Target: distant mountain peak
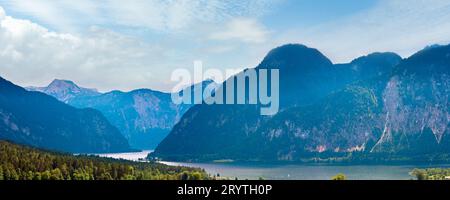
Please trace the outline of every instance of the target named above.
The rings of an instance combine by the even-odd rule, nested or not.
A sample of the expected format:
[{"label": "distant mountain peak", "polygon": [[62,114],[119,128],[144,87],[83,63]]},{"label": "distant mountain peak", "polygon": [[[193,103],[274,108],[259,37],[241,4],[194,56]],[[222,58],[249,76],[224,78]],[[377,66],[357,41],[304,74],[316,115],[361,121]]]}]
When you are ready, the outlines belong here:
[{"label": "distant mountain peak", "polygon": [[257,68],[269,68],[267,69],[275,68],[279,68],[283,65],[283,68],[292,68],[297,69],[301,68],[305,70],[312,67],[316,68],[319,67],[328,67],[332,66],[332,62],[324,55],[318,50],[313,48],[308,47],[302,44],[287,44],[276,48],[270,51],[265,57],[261,63]]},{"label": "distant mountain peak", "polygon": [[53,84],[59,84],[63,83],[72,85],[76,85],[73,81],[69,80],[61,79],[54,79],[50,84],[50,85]]},{"label": "distant mountain peak", "polygon": [[109,123],[101,113],[93,109],[77,109],[58,101],[54,98],[39,92],[29,92],[18,86],[0,77],[0,139],[5,140],[9,140],[18,143],[59,151],[79,153],[114,152],[127,151],[131,150],[127,141],[116,128]]},{"label": "distant mountain peak", "polygon": [[362,74],[381,75],[379,74],[390,72],[393,68],[395,66],[400,63],[402,59],[398,54],[391,52],[376,52],[352,60],[350,64],[353,71],[356,71]]},{"label": "distant mountain peak", "polygon": [[435,48],[445,46],[443,45],[437,44],[434,44],[426,46],[423,50],[426,50]]},{"label": "distant mountain peak", "polygon": [[47,90],[51,89],[62,90],[67,89],[76,90],[80,90],[81,88],[72,81],[68,80],[55,79],[47,86]]},{"label": "distant mountain peak", "polygon": [[46,87],[26,87],[27,90],[32,91],[37,91],[45,93],[49,95],[53,96],[59,100],[66,103],[72,99],[78,96],[93,96],[101,94],[95,89],[84,88],[79,86],[72,81],[71,80],[55,79]]},{"label": "distant mountain peak", "polygon": [[393,61],[400,62],[402,59],[399,55],[393,52],[376,52],[363,56],[359,57],[351,61],[351,63],[357,63],[362,61],[371,60],[386,60],[388,59]]},{"label": "distant mountain peak", "polygon": [[405,73],[414,74],[427,77],[428,75],[433,74],[438,75],[443,73],[448,74],[449,72],[448,63],[450,63],[450,44],[448,45],[432,45],[414,54],[405,60],[402,64],[398,65],[394,71],[394,73],[399,74]]}]

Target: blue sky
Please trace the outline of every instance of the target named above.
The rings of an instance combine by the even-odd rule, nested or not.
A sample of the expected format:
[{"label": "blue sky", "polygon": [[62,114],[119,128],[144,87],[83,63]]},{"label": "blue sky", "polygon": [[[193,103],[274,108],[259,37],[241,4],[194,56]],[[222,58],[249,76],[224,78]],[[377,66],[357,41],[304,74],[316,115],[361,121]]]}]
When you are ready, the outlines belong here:
[{"label": "blue sky", "polygon": [[128,1],[114,0],[94,1],[82,0],[72,1],[32,0],[0,0],[0,75],[23,86],[34,85],[40,86],[48,84],[54,78],[73,80],[83,86],[95,88],[105,91],[116,89],[127,90],[138,88],[151,88],[161,90],[169,90],[175,83],[170,81],[170,75],[173,70],[179,68],[193,69],[193,60],[202,60],[205,68],[238,69],[256,66],[270,49],[288,43],[301,43],[318,49],[335,63],[348,62],[357,57],[376,51],[392,51],[406,57],[430,44],[447,44],[450,40],[450,2],[445,0],[344,0],[340,1],[328,0],[270,0],[226,1],[216,0]]}]

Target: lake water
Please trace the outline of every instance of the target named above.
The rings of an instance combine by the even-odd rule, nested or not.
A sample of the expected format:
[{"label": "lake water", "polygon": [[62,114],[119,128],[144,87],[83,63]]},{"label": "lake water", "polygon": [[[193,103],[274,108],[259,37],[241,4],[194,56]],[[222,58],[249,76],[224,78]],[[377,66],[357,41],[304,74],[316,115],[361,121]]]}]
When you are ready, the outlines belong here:
[{"label": "lake water", "polygon": [[189,163],[167,162],[161,162],[165,164],[179,166],[187,166],[203,168],[210,174],[219,174],[224,177],[238,177],[238,179],[257,179],[261,177],[265,179],[273,180],[329,180],[338,173],[344,173],[348,179],[357,180],[408,180],[414,178],[408,174],[412,170],[421,166],[397,166],[375,165],[355,165],[345,166],[325,165],[303,164],[287,165],[265,164],[225,163],[227,164],[217,163]]},{"label": "lake water", "polygon": [[96,154],[92,154],[97,156],[104,157],[118,159],[122,159],[134,161],[139,161],[144,160],[147,156],[148,154],[152,152],[152,150],[143,150],[145,151],[138,152],[134,152],[118,153],[114,153]]},{"label": "lake water", "polygon": [[[408,174],[415,168],[438,167],[448,167],[450,166],[400,165],[355,165],[345,166],[325,165],[303,164],[284,165],[276,164],[221,163],[193,163],[171,162],[164,162],[161,163],[174,166],[183,166],[203,168],[210,174],[219,174],[223,177],[238,177],[238,179],[258,179],[261,177],[265,179],[286,180],[327,180],[339,173],[342,173],[346,175],[348,179],[357,180],[408,180],[414,178]],[[125,159],[134,161],[138,161],[145,158],[151,150],[139,152],[125,153],[95,154],[99,156],[120,159]]]}]

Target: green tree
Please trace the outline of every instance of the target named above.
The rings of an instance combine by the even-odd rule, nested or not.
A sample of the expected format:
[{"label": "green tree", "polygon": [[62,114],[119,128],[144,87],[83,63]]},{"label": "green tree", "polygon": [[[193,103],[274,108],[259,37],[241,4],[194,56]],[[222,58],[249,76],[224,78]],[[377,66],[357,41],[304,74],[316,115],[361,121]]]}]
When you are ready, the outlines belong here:
[{"label": "green tree", "polygon": [[168,166],[153,162],[147,163],[118,160],[93,156],[75,156],[68,154],[57,153],[44,151],[28,147],[17,145],[4,141],[0,141],[0,180],[90,180],[142,180],[155,179],[159,180],[192,179],[208,179],[210,178],[205,171],[196,168]]},{"label": "green tree", "polygon": [[100,174],[101,175],[97,177],[97,180],[114,180],[110,173],[108,172],[104,172]]},{"label": "green tree", "polygon": [[41,180],[51,180],[51,172],[48,170],[47,170],[41,173]]},{"label": "green tree", "polygon": [[73,174],[73,179],[76,180],[90,180],[90,176],[85,170],[81,169],[76,169]]},{"label": "green tree", "polygon": [[203,179],[203,175],[199,172],[192,172],[191,177],[190,179],[193,180],[202,180]]},{"label": "green tree", "polygon": [[34,178],[34,173],[31,171],[27,171],[29,172],[23,172],[26,173],[22,176],[24,176],[23,179],[28,180],[33,180]]},{"label": "green tree", "polygon": [[51,170],[51,173],[50,180],[64,180],[64,178],[62,174],[60,169],[58,168]]},{"label": "green tree", "polygon": [[187,172],[183,172],[181,175],[180,179],[183,180],[188,180],[189,178],[189,174]]},{"label": "green tree", "polygon": [[42,177],[40,172],[36,172],[34,175],[33,180],[42,180]]},{"label": "green tree", "polygon": [[428,176],[424,170],[416,169],[415,169],[410,173],[418,179],[416,180],[428,180]]},{"label": "green tree", "polygon": [[1,165],[0,168],[0,180],[4,180],[3,169]]},{"label": "green tree", "polygon": [[341,173],[338,174],[333,177],[332,176],[332,180],[346,180],[347,179],[345,175]]}]

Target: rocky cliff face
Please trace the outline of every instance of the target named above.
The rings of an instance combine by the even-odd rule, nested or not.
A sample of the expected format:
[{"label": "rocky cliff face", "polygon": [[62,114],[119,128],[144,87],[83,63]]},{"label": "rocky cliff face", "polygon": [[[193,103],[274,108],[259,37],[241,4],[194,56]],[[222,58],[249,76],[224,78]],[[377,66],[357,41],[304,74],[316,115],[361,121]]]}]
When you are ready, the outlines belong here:
[{"label": "rocky cliff face", "polygon": [[[176,105],[172,103],[171,94],[147,89],[140,89],[129,92],[114,91],[105,93],[100,93],[94,89],[83,88],[68,80],[60,80],[56,79],[46,87],[27,87],[26,89],[30,91],[39,91],[54,97],[63,102],[78,108],[93,108],[100,111],[125,137],[133,148],[142,149],[154,149],[167,135],[176,122],[178,122],[181,117],[193,104],[186,104]],[[203,84],[203,89],[208,85],[214,83],[210,79],[199,84]],[[191,87],[192,94],[196,92],[203,92],[194,90],[194,86]]]},{"label": "rocky cliff face", "polygon": [[[171,98],[171,94],[147,89],[140,89],[129,92],[113,91],[101,95],[93,96],[78,96],[67,103],[79,108],[93,108],[101,111],[110,122],[118,128],[121,132],[129,141],[132,147],[142,149],[154,149],[167,135],[175,124],[179,121],[182,116],[193,104],[182,104],[178,105],[173,103]],[[203,89],[210,84],[215,84],[211,81],[206,81],[200,84],[203,84]],[[192,93],[199,91],[192,89]]]},{"label": "rocky cliff face", "polygon": [[244,105],[203,105],[195,106],[188,111],[168,136],[158,147],[152,156],[174,159],[207,159],[226,158],[252,160],[297,160],[310,153],[363,151],[374,146],[382,135],[385,124],[383,94],[395,65],[401,62],[401,57],[391,53],[377,53],[356,59],[352,63],[334,65],[319,52],[301,45],[287,45],[271,51],[258,68],[269,68],[273,66],[280,69],[280,99],[283,103],[281,112],[271,117],[259,117],[258,106]]},{"label": "rocky cliff face", "polygon": [[450,146],[448,132],[450,118],[448,97],[450,85],[449,73],[450,69],[450,46],[444,46],[424,50],[403,61],[388,74],[377,77],[373,79],[354,83],[341,90],[331,94],[323,100],[313,105],[288,109],[271,119],[263,128],[259,129],[255,142],[265,147],[255,155],[265,155],[269,154],[272,159],[283,160],[297,160],[311,153],[335,152],[333,153],[357,152],[389,154],[418,155],[434,153],[443,154],[450,153]]},{"label": "rocky cliff face", "polygon": [[397,152],[401,151],[412,152],[446,152],[450,148],[448,141],[444,138],[448,137],[449,124],[450,120],[449,107],[450,77],[450,46],[442,46],[426,49],[412,56],[397,67],[390,78],[383,94],[384,107],[383,108],[383,114],[385,117],[385,126],[381,137],[371,151],[380,152],[386,151]]},{"label": "rocky cliff face", "polygon": [[82,97],[76,98],[69,102],[73,106],[81,108],[93,108],[101,111],[110,122],[117,127],[128,140],[133,147],[143,149],[153,149],[168,133],[174,124],[180,119],[182,115],[189,107],[184,105],[176,105],[172,103],[170,94],[144,89],[128,92],[123,92],[115,91],[96,96]]}]

